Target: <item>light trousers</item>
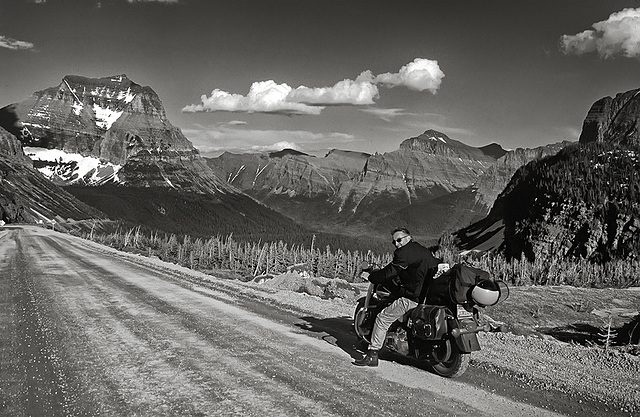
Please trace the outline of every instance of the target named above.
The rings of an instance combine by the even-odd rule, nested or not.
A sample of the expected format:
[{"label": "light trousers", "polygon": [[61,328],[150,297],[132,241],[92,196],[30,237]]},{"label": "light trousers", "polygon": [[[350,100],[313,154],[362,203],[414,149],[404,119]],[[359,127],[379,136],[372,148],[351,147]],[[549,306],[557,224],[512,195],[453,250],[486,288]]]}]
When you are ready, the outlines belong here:
[{"label": "light trousers", "polygon": [[375,323],[371,338],[371,343],[368,350],[380,350],[384,343],[387,331],[393,322],[400,318],[410,310],[416,307],[418,303],[407,298],[401,297],[385,308],[378,314]]}]

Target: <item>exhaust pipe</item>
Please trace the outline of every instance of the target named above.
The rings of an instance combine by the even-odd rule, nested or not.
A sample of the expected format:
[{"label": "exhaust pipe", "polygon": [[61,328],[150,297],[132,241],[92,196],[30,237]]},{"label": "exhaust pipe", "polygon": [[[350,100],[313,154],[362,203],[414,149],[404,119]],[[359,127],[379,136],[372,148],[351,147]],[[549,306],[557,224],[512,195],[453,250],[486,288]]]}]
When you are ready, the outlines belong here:
[{"label": "exhaust pipe", "polygon": [[488,332],[491,330],[491,326],[489,324],[485,324],[481,327],[477,327],[476,329],[465,329],[455,328],[451,330],[451,334],[454,338],[458,338],[460,336],[464,334],[467,334],[483,332]]}]

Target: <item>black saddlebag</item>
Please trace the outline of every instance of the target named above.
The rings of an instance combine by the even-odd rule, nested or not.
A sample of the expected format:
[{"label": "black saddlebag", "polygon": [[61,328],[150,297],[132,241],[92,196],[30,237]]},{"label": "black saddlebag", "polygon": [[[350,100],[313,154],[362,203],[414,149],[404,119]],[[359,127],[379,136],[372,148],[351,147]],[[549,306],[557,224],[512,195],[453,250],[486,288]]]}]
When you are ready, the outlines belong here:
[{"label": "black saddlebag", "polygon": [[410,312],[409,322],[408,326],[411,330],[414,337],[425,340],[436,340],[441,339],[443,335],[447,333],[447,307],[423,304],[420,304]]}]

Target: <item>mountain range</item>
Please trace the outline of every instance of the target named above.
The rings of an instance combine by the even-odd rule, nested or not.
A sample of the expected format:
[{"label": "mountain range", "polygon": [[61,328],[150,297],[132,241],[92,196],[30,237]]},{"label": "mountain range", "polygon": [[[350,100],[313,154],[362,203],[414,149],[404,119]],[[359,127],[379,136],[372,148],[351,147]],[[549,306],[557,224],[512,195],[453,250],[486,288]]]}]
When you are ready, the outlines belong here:
[{"label": "mountain range", "polygon": [[247,194],[302,224],[325,231],[338,229],[350,234],[386,236],[395,226],[406,226],[417,236],[430,241],[436,240],[446,230],[455,230],[487,215],[495,199],[517,168],[531,160],[554,154],[568,143],[561,143],[530,150],[519,149],[507,152],[496,144],[481,148],[473,148],[434,130],[429,130],[420,135],[404,140],[396,151],[380,154],[333,150],[321,158],[290,150],[274,153],[242,154],[225,153],[207,161],[217,175]]},{"label": "mountain range", "polygon": [[[35,92],[29,99],[0,108],[0,163],[6,164],[3,172],[28,172],[29,183],[19,193],[5,173],[0,188],[2,220],[10,222],[47,218],[70,219],[111,218],[168,232],[202,236],[231,233],[253,239],[284,238],[291,242],[308,241],[310,234],[342,236],[344,244],[384,242],[392,228],[405,225],[420,239],[432,243],[445,233],[453,231],[462,249],[498,249],[513,257],[560,253],[604,259],[631,253],[637,219],[617,199],[630,197],[621,192],[603,200],[602,206],[590,202],[591,194],[601,193],[600,174],[574,171],[573,165],[585,170],[591,165],[604,169],[621,166],[635,173],[634,147],[638,142],[638,105],[637,90],[598,100],[588,112],[579,143],[562,142],[533,149],[506,150],[495,143],[476,149],[433,129],[402,141],[396,151],[372,154],[334,149],[321,158],[290,149],[269,153],[239,154],[225,153],[216,158],[203,158],[179,129],[168,121],[161,101],[153,89],[136,84],[123,75],[95,79],[67,75],[58,86]],[[575,193],[580,182],[593,191]],[[571,200],[554,189],[588,200]],[[620,178],[619,190],[633,189]],[[607,233],[595,237],[590,234],[599,227]],[[593,249],[609,245],[618,249],[606,251]],[[597,228],[593,219],[603,219]],[[609,151],[617,157],[606,159]],[[548,241],[565,249],[559,250]]]}]

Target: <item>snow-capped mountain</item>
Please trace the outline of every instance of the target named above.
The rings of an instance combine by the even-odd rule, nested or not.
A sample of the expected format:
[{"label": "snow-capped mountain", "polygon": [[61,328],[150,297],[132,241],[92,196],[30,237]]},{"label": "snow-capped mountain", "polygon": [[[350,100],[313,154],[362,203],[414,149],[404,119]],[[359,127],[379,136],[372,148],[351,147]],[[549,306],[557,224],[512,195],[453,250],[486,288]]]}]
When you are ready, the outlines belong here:
[{"label": "snow-capped mountain", "polygon": [[16,121],[12,126],[2,126],[18,137],[25,145],[62,150],[66,152],[95,157],[117,164],[124,164],[130,157],[142,151],[161,153],[165,152],[194,153],[193,146],[180,131],[168,121],[160,99],[150,87],[143,87],[131,81],[124,75],[101,78],[90,78],[69,75],[64,77],[58,86],[35,92],[30,98],[1,110],[14,114]]},{"label": "snow-capped mountain", "polygon": [[35,166],[47,177],[60,184],[103,184],[109,182],[119,184],[184,188],[207,192],[236,192],[214,175],[188,139],[166,117],[166,113],[158,96],[150,87],[142,87],[122,75],[100,78],[91,78],[69,75],[64,77],[58,86],[35,92],[29,99],[0,109],[0,119],[2,126],[17,137],[27,148],[27,153],[33,157]]}]

